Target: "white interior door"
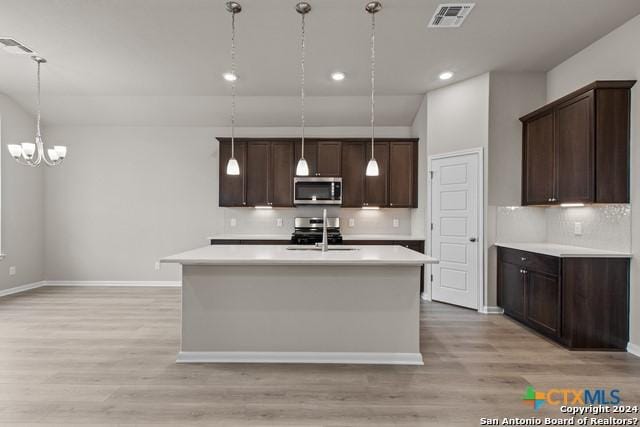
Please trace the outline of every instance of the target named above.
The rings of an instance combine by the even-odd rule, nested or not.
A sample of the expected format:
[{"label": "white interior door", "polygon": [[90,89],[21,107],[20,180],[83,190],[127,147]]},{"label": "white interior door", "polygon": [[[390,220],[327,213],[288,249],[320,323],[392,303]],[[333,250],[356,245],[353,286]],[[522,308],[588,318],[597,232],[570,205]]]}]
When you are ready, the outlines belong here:
[{"label": "white interior door", "polygon": [[479,215],[482,211],[480,193],[482,178],[479,173],[479,168],[481,157],[479,152],[431,158],[431,177],[432,224],[432,255],[441,262],[432,266],[432,299],[469,308],[478,309],[478,299],[480,279],[482,247]]}]

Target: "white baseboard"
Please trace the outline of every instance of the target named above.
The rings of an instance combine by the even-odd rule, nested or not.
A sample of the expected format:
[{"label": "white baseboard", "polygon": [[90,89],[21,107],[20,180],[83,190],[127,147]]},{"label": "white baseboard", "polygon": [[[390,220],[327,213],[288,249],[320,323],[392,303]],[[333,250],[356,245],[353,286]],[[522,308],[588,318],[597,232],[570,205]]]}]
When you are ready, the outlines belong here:
[{"label": "white baseboard", "polygon": [[3,290],[0,290],[0,297],[6,296],[38,288],[46,285],[46,281],[42,281],[18,286]]},{"label": "white baseboard", "polygon": [[504,310],[502,308],[495,306],[482,306],[478,311],[479,313],[484,314],[503,314]]},{"label": "white baseboard", "polygon": [[634,344],[630,342],[628,342],[627,348],[627,352],[628,352],[636,356],[640,357],[640,345]]},{"label": "white baseboard", "polygon": [[224,352],[180,351],[175,362],[180,363],[296,363],[319,364],[376,364],[399,365],[424,365],[422,355],[418,353],[387,353],[365,352]]},{"label": "white baseboard", "polygon": [[101,287],[105,286],[110,287],[181,287],[181,281],[46,281],[46,286],[76,286],[97,287]]},{"label": "white baseboard", "polygon": [[33,283],[18,286],[3,290],[0,290],[0,297],[6,296],[42,287],[49,286],[59,287],[60,286],[74,286],[97,287],[181,287],[181,281],[41,281]]}]

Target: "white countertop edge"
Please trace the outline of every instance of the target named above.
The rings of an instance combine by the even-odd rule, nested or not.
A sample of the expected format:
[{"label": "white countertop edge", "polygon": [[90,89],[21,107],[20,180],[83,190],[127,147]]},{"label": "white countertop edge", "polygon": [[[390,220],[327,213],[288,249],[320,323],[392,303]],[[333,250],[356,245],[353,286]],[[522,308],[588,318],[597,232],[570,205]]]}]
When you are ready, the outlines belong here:
[{"label": "white countertop edge", "polygon": [[563,258],[633,258],[633,254],[629,253],[574,246],[543,242],[539,243],[520,243],[496,242],[495,246],[525,251]]},{"label": "white countertop edge", "polygon": [[[423,241],[427,239],[421,236],[394,234],[342,234],[343,241],[358,240],[386,240],[409,241]],[[211,236],[206,240],[256,240],[291,240],[291,234],[283,235],[265,235],[237,234],[220,234]]]},{"label": "white countertop edge", "polygon": [[338,259],[314,260],[275,260],[271,259],[265,260],[218,260],[184,259],[177,260],[167,259],[162,259],[159,263],[188,265],[195,266],[235,266],[239,265],[246,266],[275,266],[333,266],[337,265],[342,266],[363,266],[367,265],[384,266],[421,266],[429,264],[437,264],[439,261],[432,259],[422,261],[412,260],[382,260],[378,259],[356,260],[342,260]]}]

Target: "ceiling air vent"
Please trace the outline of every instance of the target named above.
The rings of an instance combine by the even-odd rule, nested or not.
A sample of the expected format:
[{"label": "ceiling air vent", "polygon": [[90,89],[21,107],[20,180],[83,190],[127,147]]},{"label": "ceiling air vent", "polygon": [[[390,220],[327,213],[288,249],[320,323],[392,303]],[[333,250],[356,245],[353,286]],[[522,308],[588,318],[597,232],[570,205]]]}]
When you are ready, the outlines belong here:
[{"label": "ceiling air vent", "polygon": [[36,52],[14,39],[9,37],[0,37],[0,48],[8,53],[20,55],[36,55]]},{"label": "ceiling air vent", "polygon": [[467,3],[465,4],[440,4],[437,8],[429,24],[429,27],[434,28],[455,28],[460,27],[469,13],[475,5],[474,3]]}]

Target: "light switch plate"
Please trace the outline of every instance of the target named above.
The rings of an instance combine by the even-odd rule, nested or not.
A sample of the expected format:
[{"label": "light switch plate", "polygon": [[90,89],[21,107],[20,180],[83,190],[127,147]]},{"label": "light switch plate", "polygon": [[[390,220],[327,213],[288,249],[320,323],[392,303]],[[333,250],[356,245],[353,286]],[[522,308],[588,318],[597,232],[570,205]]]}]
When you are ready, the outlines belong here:
[{"label": "light switch plate", "polygon": [[283,225],[283,220],[282,218],[278,218],[277,217],[276,222],[277,227],[282,227]]},{"label": "light switch plate", "polygon": [[355,220],[353,218],[349,218],[348,221],[348,226],[350,227],[354,227],[355,225]]},{"label": "light switch plate", "polygon": [[161,263],[159,262],[155,262],[155,270],[160,270],[161,268]]},{"label": "light switch plate", "polygon": [[230,227],[235,227],[237,226],[237,222],[236,218],[231,218],[230,221]]},{"label": "light switch plate", "polygon": [[574,235],[579,236],[581,236],[583,233],[582,223],[580,222],[575,222],[574,225]]},{"label": "light switch plate", "polygon": [[10,266],[9,269],[9,274],[10,276],[14,276],[16,273],[16,267],[14,266]]},{"label": "light switch plate", "polygon": [[399,219],[397,218],[393,218],[393,226],[394,228],[398,228],[399,226]]}]

